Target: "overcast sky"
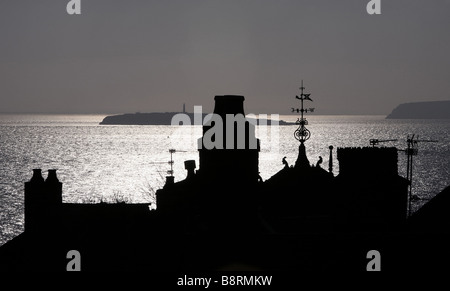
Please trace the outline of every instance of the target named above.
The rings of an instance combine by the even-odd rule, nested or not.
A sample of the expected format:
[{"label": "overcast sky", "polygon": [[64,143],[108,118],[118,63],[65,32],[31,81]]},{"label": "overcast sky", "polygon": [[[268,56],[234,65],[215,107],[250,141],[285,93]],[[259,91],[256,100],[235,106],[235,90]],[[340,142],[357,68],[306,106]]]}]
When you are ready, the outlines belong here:
[{"label": "overcast sky", "polygon": [[246,113],[272,113],[287,114],[297,103],[295,98],[302,79],[314,102],[311,106],[316,108],[316,114],[388,114],[397,105],[406,101],[450,100],[450,0],[381,0],[381,15],[369,15],[366,11],[367,0],[304,0],[161,0],[155,1],[133,0],[81,0],[81,15],[67,15],[66,8],[67,0],[0,0],[0,112],[97,113],[180,111],[184,102],[188,111],[192,111],[194,105],[203,105],[204,111],[212,111],[214,95],[232,94],[245,95]]}]

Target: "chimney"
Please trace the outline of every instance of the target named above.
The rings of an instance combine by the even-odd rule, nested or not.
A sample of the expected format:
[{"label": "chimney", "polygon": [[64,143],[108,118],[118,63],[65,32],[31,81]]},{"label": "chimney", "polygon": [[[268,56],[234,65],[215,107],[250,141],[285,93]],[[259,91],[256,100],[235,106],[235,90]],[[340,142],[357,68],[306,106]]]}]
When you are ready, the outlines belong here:
[{"label": "chimney", "polygon": [[55,205],[62,204],[62,183],[58,180],[55,169],[52,169],[48,170],[48,175],[46,180],[45,181],[46,194],[48,197],[48,203],[51,204]]},{"label": "chimney", "polygon": [[[214,114],[222,119],[218,121],[215,120],[209,124],[207,123],[203,125],[203,136],[198,140],[199,148],[199,169],[198,173],[210,183],[214,184],[220,181],[233,181],[236,183],[246,184],[257,183],[259,175],[258,167],[259,151],[260,150],[259,141],[255,135],[255,126],[245,119],[244,104],[245,96],[235,95],[220,95],[215,97]],[[232,187],[233,183],[224,183],[225,186]],[[230,115],[229,120],[226,115]],[[205,142],[206,140],[208,145],[207,147]]]},{"label": "chimney", "polygon": [[172,186],[174,183],[174,178],[176,177],[172,176],[166,176],[166,182],[164,186],[164,188]]},{"label": "chimney", "polygon": [[236,95],[224,95],[220,96],[215,96],[214,101],[215,99],[215,104],[214,113],[219,115],[224,119],[227,113],[228,114],[235,114],[233,115],[240,114],[245,115],[244,110],[244,106],[243,104],[245,99],[244,96]]},{"label": "chimney", "polygon": [[44,181],[41,169],[34,169],[32,178],[29,182],[25,182],[25,231],[30,231],[47,229],[52,226],[58,223],[58,218],[60,207],[62,204],[62,183],[57,179],[56,170],[49,170],[47,179]]},{"label": "chimney", "polygon": [[195,174],[194,170],[195,172],[196,165],[195,160],[188,160],[184,162],[185,166],[185,168],[187,171],[187,179],[192,178]]},{"label": "chimney", "polygon": [[30,181],[30,182],[35,183],[39,183],[44,182],[44,178],[42,176],[42,170],[40,169],[33,169],[33,175]]},{"label": "chimney", "polygon": [[38,224],[39,208],[40,201],[43,197],[44,193],[44,180],[41,169],[33,169],[33,175],[29,182],[25,182],[24,212],[25,216],[25,231],[35,229]]}]

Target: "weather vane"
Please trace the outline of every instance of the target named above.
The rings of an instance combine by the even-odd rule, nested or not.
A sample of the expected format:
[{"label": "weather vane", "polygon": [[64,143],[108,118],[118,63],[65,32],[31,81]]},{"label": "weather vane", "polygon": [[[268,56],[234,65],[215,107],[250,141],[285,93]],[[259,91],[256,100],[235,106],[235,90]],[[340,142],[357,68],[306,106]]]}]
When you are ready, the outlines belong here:
[{"label": "weather vane", "polygon": [[301,102],[301,107],[300,109],[296,108],[292,108],[292,112],[296,112],[301,114],[301,116],[297,121],[296,123],[299,124],[299,128],[296,129],[293,136],[303,144],[304,142],[310,138],[310,131],[304,125],[308,125],[308,121],[304,117],[304,113],[313,112],[314,112],[314,108],[310,108],[306,109],[304,107],[304,100],[313,101],[310,97],[311,94],[304,94],[304,90],[305,88],[303,85],[303,81],[302,79],[302,84],[300,88],[301,92],[300,97],[296,95],[296,99],[299,99]]}]

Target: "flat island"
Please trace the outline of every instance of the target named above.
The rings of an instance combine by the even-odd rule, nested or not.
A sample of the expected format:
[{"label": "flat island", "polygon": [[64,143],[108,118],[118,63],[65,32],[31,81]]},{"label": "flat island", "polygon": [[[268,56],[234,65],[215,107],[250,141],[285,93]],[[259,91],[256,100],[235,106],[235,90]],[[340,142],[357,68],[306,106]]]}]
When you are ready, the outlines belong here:
[{"label": "flat island", "polygon": [[[179,114],[184,114],[188,115],[192,123],[194,123],[194,113],[172,112],[155,112],[153,113],[129,113],[125,114],[115,115],[106,116],[100,123],[100,125],[171,125],[172,119],[174,115]],[[257,125],[264,124],[271,125],[271,121],[263,119],[257,119]],[[294,125],[294,122],[287,122],[279,119],[279,125]],[[203,113],[201,117],[203,121],[207,114]],[[252,120],[251,118],[247,118],[247,120]]]}]

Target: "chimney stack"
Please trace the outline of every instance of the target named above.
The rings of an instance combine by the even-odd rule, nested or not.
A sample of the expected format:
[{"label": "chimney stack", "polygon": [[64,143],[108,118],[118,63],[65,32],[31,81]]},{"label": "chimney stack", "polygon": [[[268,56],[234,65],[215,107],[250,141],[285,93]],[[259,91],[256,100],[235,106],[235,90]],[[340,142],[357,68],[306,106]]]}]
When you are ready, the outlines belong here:
[{"label": "chimney stack", "polygon": [[[235,95],[221,95],[215,97],[214,114],[221,118],[220,122],[213,121],[209,124],[203,125],[203,136],[199,140],[199,169],[198,173],[210,183],[215,184],[216,182],[233,181],[233,183],[224,183],[223,186],[230,187],[235,184],[253,184],[257,183],[259,175],[258,164],[260,147],[259,142],[255,135],[255,126],[245,119],[244,104],[245,96]],[[205,138],[209,138],[208,143],[214,142],[214,148],[205,146]],[[215,133],[212,139],[210,130]],[[227,120],[227,114],[228,116],[232,120]],[[213,128],[218,126],[222,128]]]},{"label": "chimney stack", "polygon": [[184,162],[185,166],[185,168],[187,171],[187,177],[188,179],[193,177],[195,174],[196,163],[195,160],[188,160]]},{"label": "chimney stack", "polygon": [[33,169],[33,175],[29,182],[25,182],[25,231],[33,231],[37,229],[43,229],[55,224],[58,220],[57,216],[59,213],[60,207],[62,203],[62,183],[57,179],[56,170],[49,170],[48,178],[44,181],[41,169]]}]

